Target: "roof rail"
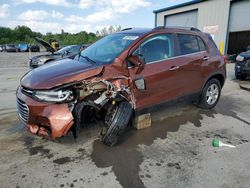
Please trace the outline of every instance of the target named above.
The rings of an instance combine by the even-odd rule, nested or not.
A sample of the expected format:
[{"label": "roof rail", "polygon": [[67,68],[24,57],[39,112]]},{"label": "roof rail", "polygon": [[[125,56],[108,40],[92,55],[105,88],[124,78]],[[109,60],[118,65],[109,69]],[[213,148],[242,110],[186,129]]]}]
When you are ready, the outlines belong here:
[{"label": "roof rail", "polygon": [[194,31],[198,31],[200,32],[202,31],[194,27],[190,27],[190,30]]},{"label": "roof rail", "polygon": [[125,28],[120,31],[132,30],[131,29],[133,28]]},{"label": "roof rail", "polygon": [[158,26],[154,28],[152,29],[154,30],[167,28],[164,26]]},{"label": "roof rail", "polygon": [[193,31],[202,32],[200,30],[194,27],[190,27],[178,26],[166,26],[168,27],[163,26],[160,26],[156,27],[152,30],[162,29],[166,28],[181,29],[189,30]]}]

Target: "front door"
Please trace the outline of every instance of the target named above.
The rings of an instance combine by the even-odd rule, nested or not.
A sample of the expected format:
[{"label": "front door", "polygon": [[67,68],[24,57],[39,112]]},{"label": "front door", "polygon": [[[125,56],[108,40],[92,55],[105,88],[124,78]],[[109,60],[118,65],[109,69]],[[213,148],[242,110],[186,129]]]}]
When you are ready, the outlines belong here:
[{"label": "front door", "polygon": [[[132,91],[134,93],[136,102],[136,109],[139,109],[163,102],[170,99],[174,98],[179,94],[175,92],[177,92],[179,87],[178,84],[178,63],[175,59],[174,34],[165,33],[167,34],[159,34],[151,36],[144,40],[133,53],[134,55],[137,54],[141,56],[141,60],[145,62],[145,66],[141,73],[137,74],[133,65],[129,67],[129,71],[131,79]],[[141,83],[144,81],[145,83],[145,88],[141,89],[137,83]]]}]

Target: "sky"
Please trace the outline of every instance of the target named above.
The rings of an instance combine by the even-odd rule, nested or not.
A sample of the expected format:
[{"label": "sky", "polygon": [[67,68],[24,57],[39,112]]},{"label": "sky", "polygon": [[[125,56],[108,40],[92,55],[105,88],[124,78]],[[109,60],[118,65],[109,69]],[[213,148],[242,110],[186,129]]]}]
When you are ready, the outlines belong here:
[{"label": "sky", "polygon": [[94,32],[110,25],[115,26],[119,25],[123,28],[132,27],[154,27],[154,18],[153,10],[160,9],[192,0],[0,0],[0,26],[14,28],[18,25],[26,25],[34,31],[40,32],[44,34],[48,32],[56,33],[60,33],[62,29],[66,32],[72,33],[76,33],[81,31]]}]

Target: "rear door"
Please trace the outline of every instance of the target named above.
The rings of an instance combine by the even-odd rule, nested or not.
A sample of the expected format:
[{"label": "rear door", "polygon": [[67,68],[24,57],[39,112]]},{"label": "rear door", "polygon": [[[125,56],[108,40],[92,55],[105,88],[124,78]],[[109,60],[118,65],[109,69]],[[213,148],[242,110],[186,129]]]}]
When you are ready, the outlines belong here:
[{"label": "rear door", "polygon": [[[177,94],[176,92],[178,88],[178,75],[176,74],[175,67],[178,67],[178,62],[176,62],[174,57],[176,56],[175,51],[174,39],[174,35],[169,33],[164,34],[157,34],[150,37],[144,40],[132,54],[141,54],[141,60],[145,62],[145,66],[143,70],[140,74],[135,74],[135,69],[133,66],[129,67],[129,71],[132,83],[132,89],[135,96],[136,104],[136,108],[139,109],[159,103],[163,102],[170,99],[174,98]],[[145,90],[138,89],[135,83],[139,80],[145,80]]]},{"label": "rear door", "polygon": [[176,59],[179,63],[179,75],[178,77],[180,82],[181,95],[183,95],[195,93],[201,90],[204,83],[204,79],[206,75],[203,75],[203,71],[205,64],[209,59],[207,51],[207,48],[204,42],[199,36],[188,34],[178,34],[177,33],[178,55]]}]

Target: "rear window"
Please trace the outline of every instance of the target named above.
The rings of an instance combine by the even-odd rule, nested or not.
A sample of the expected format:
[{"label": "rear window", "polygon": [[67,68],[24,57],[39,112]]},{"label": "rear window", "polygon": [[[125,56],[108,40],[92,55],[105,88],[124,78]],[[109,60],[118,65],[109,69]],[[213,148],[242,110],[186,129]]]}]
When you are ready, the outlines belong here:
[{"label": "rear window", "polygon": [[190,54],[202,51],[206,51],[206,47],[204,43],[200,37],[194,35],[184,34],[177,34],[179,43],[180,55],[183,55]]},{"label": "rear window", "polygon": [[200,51],[206,51],[206,47],[203,41],[200,37],[197,37],[198,42]]}]

